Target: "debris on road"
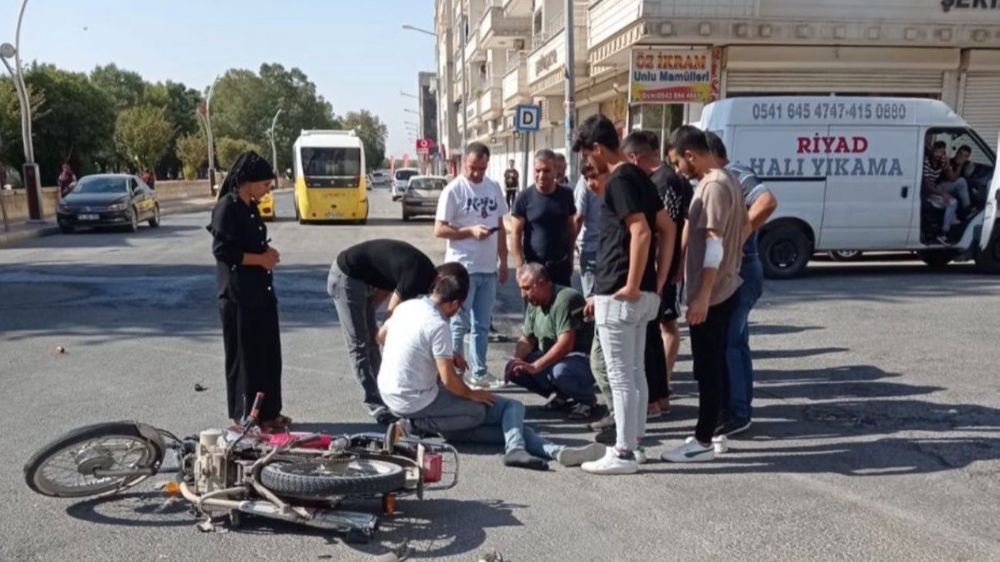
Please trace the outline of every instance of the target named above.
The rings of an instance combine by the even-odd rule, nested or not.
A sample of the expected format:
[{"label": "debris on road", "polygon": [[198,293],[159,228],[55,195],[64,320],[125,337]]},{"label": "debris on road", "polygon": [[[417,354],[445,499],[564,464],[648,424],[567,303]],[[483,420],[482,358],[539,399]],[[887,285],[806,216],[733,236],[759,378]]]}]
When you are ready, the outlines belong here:
[{"label": "debris on road", "polygon": [[194,390],[197,392],[202,392],[208,390],[208,387],[206,387],[198,383],[197,382],[194,386]]}]

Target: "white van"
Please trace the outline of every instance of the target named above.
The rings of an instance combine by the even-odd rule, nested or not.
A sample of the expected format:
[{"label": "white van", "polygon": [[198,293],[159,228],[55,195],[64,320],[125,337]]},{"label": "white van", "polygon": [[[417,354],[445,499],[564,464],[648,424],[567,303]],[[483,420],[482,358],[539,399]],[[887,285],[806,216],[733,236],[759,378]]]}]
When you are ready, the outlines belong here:
[{"label": "white van", "polygon": [[[996,174],[996,152],[960,117],[941,101],[926,99],[858,97],[795,97],[728,98],[705,106],[698,128],[717,133],[726,143],[730,160],[752,168],[777,196],[780,207],[761,231],[759,248],[766,275],[771,278],[789,278],[801,274],[815,251],[914,251],[929,265],[940,267],[952,261],[974,259],[981,270],[1000,273],[1000,227],[995,228],[1000,175]],[[944,242],[938,240],[944,212],[929,204],[922,188],[924,155],[936,141],[945,141],[949,159],[962,147],[971,147],[971,165],[966,166],[966,178],[975,212],[955,226],[951,238]]]}]

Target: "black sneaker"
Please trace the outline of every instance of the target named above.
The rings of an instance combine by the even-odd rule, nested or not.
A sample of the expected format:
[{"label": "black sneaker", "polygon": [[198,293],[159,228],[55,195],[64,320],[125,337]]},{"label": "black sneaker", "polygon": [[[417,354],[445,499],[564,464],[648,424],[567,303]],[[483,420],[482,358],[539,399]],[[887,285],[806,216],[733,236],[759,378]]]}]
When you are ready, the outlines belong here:
[{"label": "black sneaker", "polygon": [[388,426],[400,420],[387,409],[380,409],[372,414],[378,424],[385,426]]},{"label": "black sneaker", "polygon": [[589,423],[589,428],[594,431],[601,431],[609,427],[615,427],[615,421],[613,415],[609,414],[600,419],[590,424]]},{"label": "black sneaker", "polygon": [[590,404],[578,403],[571,407],[567,415],[567,420],[586,421],[594,419],[596,412],[596,406]]},{"label": "black sneaker", "polygon": [[600,431],[594,436],[594,441],[612,447],[614,446],[617,440],[617,436],[616,427],[613,425]]},{"label": "black sneaker", "polygon": [[751,425],[752,425],[750,420],[738,420],[734,421],[731,421],[723,425],[719,429],[718,427],[715,434],[716,436],[723,435],[730,437],[745,432],[750,429]]},{"label": "black sneaker", "polygon": [[566,411],[570,409],[571,403],[567,400],[561,397],[556,394],[552,394],[544,405],[544,409],[551,411]]}]

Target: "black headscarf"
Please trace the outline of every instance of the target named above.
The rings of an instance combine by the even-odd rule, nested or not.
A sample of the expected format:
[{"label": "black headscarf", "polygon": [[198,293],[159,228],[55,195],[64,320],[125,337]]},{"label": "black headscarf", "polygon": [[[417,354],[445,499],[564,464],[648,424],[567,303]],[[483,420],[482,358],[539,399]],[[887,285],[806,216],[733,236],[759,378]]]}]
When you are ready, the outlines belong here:
[{"label": "black headscarf", "polygon": [[275,173],[270,163],[254,151],[248,151],[239,155],[233,163],[220,188],[219,199],[230,193],[237,194],[240,185],[249,182],[272,180],[276,179]]}]

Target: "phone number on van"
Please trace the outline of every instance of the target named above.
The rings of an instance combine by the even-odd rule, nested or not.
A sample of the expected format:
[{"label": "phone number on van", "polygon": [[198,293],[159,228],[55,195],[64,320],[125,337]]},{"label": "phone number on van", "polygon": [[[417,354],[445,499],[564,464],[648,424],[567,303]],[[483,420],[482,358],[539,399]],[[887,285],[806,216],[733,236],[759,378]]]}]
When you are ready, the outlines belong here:
[{"label": "phone number on van", "polygon": [[906,119],[908,114],[907,104],[893,102],[873,103],[850,103],[828,102],[802,103],[798,101],[787,103],[757,103],[752,105],[752,117],[754,121],[840,120],[849,121],[869,120],[880,121],[902,121]]}]

